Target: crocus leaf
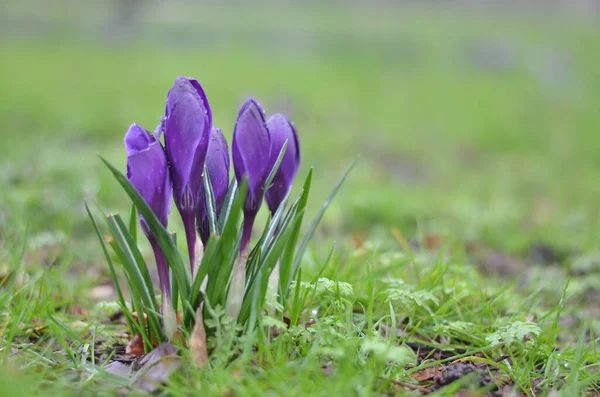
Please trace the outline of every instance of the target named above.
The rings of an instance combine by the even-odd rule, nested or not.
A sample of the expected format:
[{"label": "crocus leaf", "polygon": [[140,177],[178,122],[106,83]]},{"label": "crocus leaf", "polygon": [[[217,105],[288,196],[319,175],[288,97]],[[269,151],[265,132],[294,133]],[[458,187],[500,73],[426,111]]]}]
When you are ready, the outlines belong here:
[{"label": "crocus leaf", "polygon": [[[147,352],[151,348],[151,344],[146,322],[143,316],[144,310],[143,297],[143,293],[141,290],[139,279],[132,278],[130,274],[124,266],[125,274],[126,278],[133,310],[137,313],[143,313],[137,316],[135,331],[141,335],[145,345],[145,349]],[[126,255],[114,238],[110,244],[113,250],[122,263],[127,263]]]},{"label": "crocus leaf", "polygon": [[230,216],[225,226],[213,259],[215,268],[214,275],[214,281],[207,286],[207,294],[213,306],[219,304],[225,304],[227,286],[234,268],[228,266],[230,257],[233,254],[232,250],[237,244],[238,235],[240,235],[238,226],[242,214],[242,210],[248,190],[248,186],[246,180],[244,179],[235,199]]},{"label": "crocus leaf", "polygon": [[132,203],[130,214],[129,228],[129,232],[135,242],[137,243],[137,211],[134,205]]},{"label": "crocus leaf", "polygon": [[293,278],[299,267],[303,255],[309,243],[325,212],[331,203],[331,202],[341,187],[346,178],[356,164],[357,160],[354,160],[348,167],[338,181],[321,207],[310,226],[302,242],[295,255],[291,273],[291,277]]},{"label": "crocus leaf", "polygon": [[[247,181],[245,178],[236,193],[229,211],[229,215],[223,229],[222,235],[217,239],[210,239],[208,244],[205,250],[203,258],[195,278],[192,288],[192,298],[190,301],[197,304],[197,300],[200,293],[200,286],[204,278],[208,274],[212,274],[212,270],[218,267],[219,275],[214,277],[220,279],[228,280],[230,277],[220,276],[222,271],[229,272],[230,275],[230,270],[226,269],[222,265],[226,259],[230,258],[231,251],[236,243],[236,239],[238,235],[238,225],[242,214],[242,210],[248,189]],[[223,288],[225,281],[216,283]],[[216,303],[211,299],[213,305]],[[207,293],[209,289],[207,285]]]},{"label": "crocus leaf", "polygon": [[116,246],[121,257],[122,263],[130,279],[130,284],[138,293],[142,303],[143,311],[138,313],[138,317],[143,318],[143,314],[146,314],[148,321],[148,326],[152,334],[163,336],[162,329],[160,326],[160,322],[156,315],[157,304],[155,299],[152,282],[149,276],[147,268],[137,247],[133,242],[121,217],[118,214],[107,216],[107,221]]},{"label": "crocus leaf", "polygon": [[354,160],[346,169],[327,197],[309,228],[294,256],[294,261],[292,265],[290,276],[287,280],[286,292],[289,287],[289,279],[294,277],[300,266],[300,262],[309,242],[327,210],[333,199],[342,186],[342,185],[356,164],[357,160]]},{"label": "crocus leaf", "polygon": [[267,177],[265,184],[265,189],[264,187],[265,192],[268,190],[275,176],[276,175],[283,160],[287,149],[288,143],[287,139],[283,145],[274,164]]},{"label": "crocus leaf", "polygon": [[196,273],[194,277],[194,281],[192,286],[191,291],[192,296],[190,300],[194,306],[200,304],[198,300],[200,293],[200,288],[205,277],[212,271],[212,267],[214,264],[213,258],[216,252],[218,245],[219,237],[209,239],[207,246],[204,249],[203,257]]},{"label": "crocus leaf", "polygon": [[[142,276],[147,290],[151,292],[153,291],[153,283],[145,261],[135,242],[132,237],[128,232],[128,230],[119,214],[109,215],[109,219],[116,221],[117,225],[129,251],[127,253],[132,255],[138,270]],[[153,292],[150,295],[152,299],[153,306],[156,307],[156,303]]]},{"label": "crocus leaf", "polygon": [[[287,297],[290,283],[293,278],[292,269],[296,247],[300,232],[301,223],[293,231],[289,239],[288,243],[280,261],[280,278],[279,276],[280,289],[282,292],[281,297],[283,298]],[[298,211],[304,212],[310,191],[313,172],[313,168],[311,167],[305,180],[302,192],[298,201]]]},{"label": "crocus leaf", "polygon": [[203,179],[205,198],[207,217],[208,217],[210,234],[218,234],[217,226],[216,201],[208,169],[205,165],[204,170],[204,175]]},{"label": "crocus leaf", "polygon": [[[282,224],[282,233],[277,235],[273,245],[268,252],[264,255],[256,272],[253,277],[249,280],[245,298],[242,304],[242,309],[238,318],[238,322],[242,324],[251,316],[251,312],[261,313],[263,307],[266,293],[268,286],[269,275],[273,271],[278,259],[283,251],[289,238],[293,231],[294,227],[297,223],[301,223],[302,217],[297,213],[292,224],[292,219],[288,219],[287,223]],[[252,323],[249,327],[253,327]]]},{"label": "crocus leaf", "polygon": [[228,191],[224,199],[223,205],[219,214],[218,221],[218,226],[219,234],[222,234],[223,229],[226,222],[231,211],[236,192],[237,192],[238,186],[236,178],[232,178]]},{"label": "crocus leaf", "polygon": [[[211,234],[220,234],[220,228],[217,229],[217,215],[221,210],[226,195],[229,189],[229,171],[230,165],[227,142],[219,128],[213,127],[210,133],[210,139],[204,167],[203,180],[199,194],[199,202],[197,210],[196,221],[199,234],[203,245],[206,245]],[[212,200],[209,200],[208,187],[210,185]],[[212,204],[212,212],[209,208],[208,204]],[[208,218],[212,215],[213,221]]]},{"label": "crocus leaf", "polygon": [[275,243],[279,235],[286,231],[286,229],[289,225],[294,216],[299,213],[298,208],[301,197],[297,198],[295,202],[286,210],[285,205],[287,201],[288,197],[286,196],[284,200],[274,215],[274,219],[276,222],[271,225],[268,232],[273,234],[269,235],[269,240],[265,246],[265,252],[267,252]]},{"label": "crocus leaf", "polygon": [[[182,301],[190,298],[190,275],[188,267],[184,265],[184,263],[178,249],[175,245],[166,229],[162,225],[152,210],[141,196],[122,173],[115,167],[102,157],[100,157],[130,198],[147,223],[150,229],[156,238],[167,259],[168,264],[178,281]],[[194,316],[195,312],[188,315]]]}]

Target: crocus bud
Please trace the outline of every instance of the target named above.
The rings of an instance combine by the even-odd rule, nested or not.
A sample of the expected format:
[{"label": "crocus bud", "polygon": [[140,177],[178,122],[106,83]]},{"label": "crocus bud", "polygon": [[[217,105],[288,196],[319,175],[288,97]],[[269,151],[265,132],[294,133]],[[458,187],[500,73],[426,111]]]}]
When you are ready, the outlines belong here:
[{"label": "crocus bud", "polygon": [[270,147],[270,136],[266,125],[264,113],[259,104],[254,99],[248,99],[239,111],[233,135],[232,150],[232,158],[236,178],[240,183],[244,177],[248,179],[248,190],[244,208],[244,223],[241,244],[241,251],[244,251],[249,241],[255,217],[259,210],[264,192],[264,187],[269,171]]},{"label": "crocus bud", "polygon": [[[205,169],[207,169],[215,199],[216,211],[217,216],[220,212],[229,186],[229,170],[230,164],[227,141],[219,128],[212,127],[205,164]],[[198,229],[203,245],[206,246],[210,234],[206,204],[204,184],[202,184],[200,190],[198,211],[197,212],[197,219]]]},{"label": "crocus bud", "polygon": [[195,254],[196,234],[195,221],[199,198],[200,188],[202,184],[202,174],[207,151],[212,120],[211,110],[206,96],[198,81],[190,78],[178,77],[175,81],[167,96],[165,117],[162,124],[164,129],[167,156],[170,166],[171,178],[173,182],[173,198],[182,218],[185,230],[192,272],[195,265]]},{"label": "crocus bud", "polygon": [[248,181],[248,188],[246,200],[244,206],[244,218],[240,249],[240,254],[234,268],[231,281],[226,304],[226,314],[233,318],[238,318],[244,296],[246,269],[246,257],[247,247],[251,236],[253,224],[261,205],[264,188],[269,171],[270,145],[270,136],[266,125],[264,113],[259,104],[252,99],[248,99],[240,109],[234,131],[232,146],[232,159],[236,178],[239,184],[246,177]]},{"label": "crocus bud", "polygon": [[[161,223],[166,227],[170,208],[172,187],[168,170],[166,155],[162,146],[148,131],[136,124],[132,124],[127,132],[124,140],[127,153],[127,177],[153,211]],[[155,255],[162,294],[170,295],[169,273],[165,257],[156,240],[143,217],[139,217],[143,230],[150,242]]]},{"label": "crocus bud", "polygon": [[270,150],[269,173],[275,164],[282,148],[287,140],[286,151],[278,169],[272,181],[272,185],[268,189],[265,196],[267,203],[271,213],[275,213],[283,200],[289,192],[299,167],[300,163],[300,149],[296,130],[294,126],[285,115],[279,114],[275,114],[268,119],[267,124],[271,140]]}]

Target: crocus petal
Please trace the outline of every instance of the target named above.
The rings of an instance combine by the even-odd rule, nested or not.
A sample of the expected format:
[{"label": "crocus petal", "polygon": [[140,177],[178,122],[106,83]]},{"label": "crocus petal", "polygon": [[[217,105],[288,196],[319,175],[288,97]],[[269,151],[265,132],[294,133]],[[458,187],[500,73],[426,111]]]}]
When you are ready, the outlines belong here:
[{"label": "crocus petal", "polygon": [[[124,140],[127,153],[127,175],[129,180],[138,191],[156,215],[159,221],[166,227],[170,208],[172,189],[165,152],[161,145],[147,130],[136,124],[132,124],[127,132]],[[155,255],[160,282],[161,289],[163,296],[170,295],[170,286],[168,268],[165,257],[156,240],[143,217],[139,217],[144,233],[149,240]]]},{"label": "crocus petal", "polygon": [[207,151],[209,137],[212,120],[212,114],[205,94],[197,80],[181,77],[177,77],[167,97],[166,111],[163,125],[167,155],[171,168],[175,203],[180,211],[195,210],[197,203],[197,197],[201,184],[201,176]]},{"label": "crocus petal", "polygon": [[171,185],[165,153],[161,145],[147,130],[136,124],[132,124],[129,129],[125,137],[125,145],[128,156],[127,159],[127,175],[129,180],[142,196],[154,212],[161,223],[166,227],[170,206]]},{"label": "crocus petal", "polygon": [[154,137],[146,130],[142,127],[135,123],[130,126],[130,127],[126,134],[124,141],[126,149],[127,155],[131,156],[140,152],[147,150],[150,145],[155,142]]},{"label": "crocus petal", "polygon": [[278,169],[273,179],[272,184],[267,191],[265,197],[268,205],[271,212],[274,213],[290,190],[300,164],[300,149],[296,130],[294,126],[287,117],[281,114],[275,114],[268,119],[267,124],[271,139],[269,169],[269,173],[275,164],[283,146],[287,140],[287,144],[286,151]]},{"label": "crocus petal", "polygon": [[[229,186],[229,172],[230,164],[227,141],[219,128],[213,127],[211,133],[205,165],[210,177],[211,184],[215,198],[216,210],[217,216],[220,212]],[[209,237],[208,218],[206,206],[204,184],[202,184],[200,191],[197,217],[198,227],[202,242],[205,246]]]},{"label": "crocus petal", "polygon": [[266,125],[264,113],[259,104],[254,99],[248,99],[242,107],[239,112],[234,131],[232,146],[232,157],[236,178],[239,182],[247,176],[249,189],[245,207],[247,211],[253,211],[258,212],[264,190],[264,185],[269,172],[268,166],[270,155],[270,139],[269,132]]},{"label": "crocus petal", "polygon": [[199,82],[191,78],[178,77],[168,94],[163,125],[167,155],[169,161],[173,186],[174,200],[181,215],[185,231],[192,274],[196,263],[195,253],[196,235],[196,213],[199,202],[199,196],[205,159],[207,151],[212,120],[212,114],[205,94]]},{"label": "crocus petal", "polygon": [[212,111],[206,95],[203,88],[199,82],[195,79],[191,78],[186,79],[190,82],[190,83],[196,90],[201,99],[203,104],[209,121],[212,123]]}]

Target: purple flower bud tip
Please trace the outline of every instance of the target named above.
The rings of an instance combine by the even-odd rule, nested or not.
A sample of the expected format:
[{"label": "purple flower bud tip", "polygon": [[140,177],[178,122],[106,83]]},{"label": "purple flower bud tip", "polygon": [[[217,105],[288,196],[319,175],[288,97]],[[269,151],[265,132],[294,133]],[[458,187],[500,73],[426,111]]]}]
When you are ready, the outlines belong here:
[{"label": "purple flower bud tip", "polygon": [[239,182],[246,177],[248,181],[248,190],[244,210],[244,222],[240,250],[244,252],[250,239],[253,223],[261,204],[264,188],[269,171],[268,165],[270,156],[270,136],[266,125],[264,111],[254,99],[248,99],[239,111],[234,131],[232,146],[232,158],[236,178]]},{"label": "purple flower bud tip", "polygon": [[299,167],[300,163],[300,149],[298,139],[297,132],[294,126],[285,115],[279,114],[274,114],[267,122],[267,126],[271,138],[269,170],[273,168],[282,149],[287,140],[287,146],[284,156],[269,188],[266,193],[265,197],[270,210],[273,214],[276,211],[283,200],[289,192]]},{"label": "purple flower bud tip", "polygon": [[[230,165],[227,142],[220,129],[213,126],[211,133],[205,164],[208,171],[213,192],[215,197],[216,210],[217,216],[220,212],[229,186],[229,171]],[[198,207],[197,218],[198,227],[202,242],[206,246],[210,234],[206,204],[204,184],[202,184],[199,199],[200,203]]]},{"label": "purple flower bud tip", "polygon": [[258,212],[261,202],[265,184],[269,171],[268,166],[270,155],[270,137],[265,120],[264,112],[258,103],[252,99],[248,99],[239,111],[234,131],[232,146],[232,158],[236,179],[240,182],[245,176],[248,180],[248,195],[245,207],[246,212]]},{"label": "purple flower bud tip", "polygon": [[167,99],[165,117],[163,123],[167,155],[171,168],[175,202],[180,212],[195,210],[207,149],[212,121],[212,113],[205,94],[197,80],[182,77],[178,77],[168,94]]},{"label": "purple flower bud tip", "polygon": [[[125,145],[127,153],[127,175],[129,180],[152,209],[161,223],[166,227],[170,206],[171,186],[165,153],[160,143],[146,130],[137,124],[132,124],[125,136]],[[148,233],[147,226],[143,230]]]},{"label": "purple flower bud tip", "polygon": [[196,231],[195,222],[197,207],[199,203],[198,197],[202,183],[202,173],[207,152],[212,121],[212,113],[206,96],[198,80],[179,76],[175,81],[167,96],[165,116],[163,121],[163,125],[167,157],[169,161],[173,186],[174,200],[182,218],[185,229],[191,268],[195,267],[195,257]]}]

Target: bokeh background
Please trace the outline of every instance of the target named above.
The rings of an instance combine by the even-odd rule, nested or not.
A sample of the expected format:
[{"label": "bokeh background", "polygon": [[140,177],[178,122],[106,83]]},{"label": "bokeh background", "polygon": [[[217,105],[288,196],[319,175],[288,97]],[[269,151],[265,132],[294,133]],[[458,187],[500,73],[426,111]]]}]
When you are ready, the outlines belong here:
[{"label": "bokeh background", "polygon": [[133,121],[153,130],[164,110],[165,95],[177,75],[194,76],[205,86],[217,124],[230,139],[239,105],[249,96],[257,97],[268,113],[285,112],[297,124],[303,154],[302,177],[312,165],[316,170],[310,213],[314,213],[347,165],[357,156],[361,159],[328,213],[320,235],[365,240],[396,230],[408,239],[435,235],[483,245],[517,256],[550,255],[555,259],[598,249],[600,194],[600,3],[594,0],[514,1],[206,1],[62,1],[4,0],[0,6],[0,240],[27,233],[30,248],[65,246],[88,261],[102,261],[84,210],[84,198],[98,203],[108,211],[127,211],[127,200],[98,158],[98,152],[124,169],[123,135]]}]

